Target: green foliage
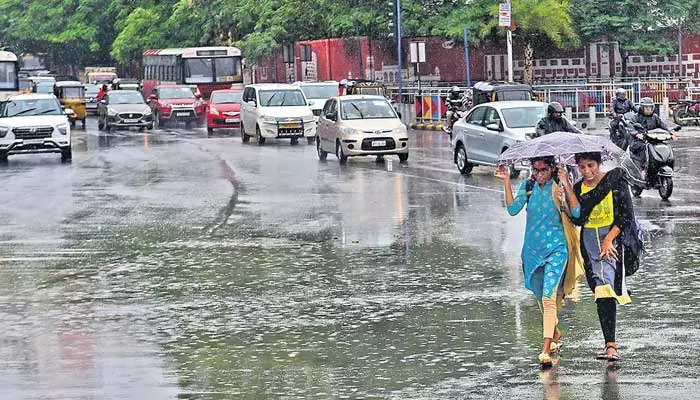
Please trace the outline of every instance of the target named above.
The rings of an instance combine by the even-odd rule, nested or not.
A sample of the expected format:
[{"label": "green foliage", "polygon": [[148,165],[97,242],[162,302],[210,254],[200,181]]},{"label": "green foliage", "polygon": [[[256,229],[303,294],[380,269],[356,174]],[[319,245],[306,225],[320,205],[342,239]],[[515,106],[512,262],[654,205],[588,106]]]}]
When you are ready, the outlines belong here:
[{"label": "green foliage", "polygon": [[[124,63],[138,63],[145,48],[232,44],[241,47],[250,63],[261,56],[271,54],[281,43],[328,37],[370,36],[373,40],[388,41],[389,11],[393,8],[388,0],[47,0],[1,0],[0,5],[0,45],[9,45],[18,51],[46,55],[54,64],[73,65]],[[629,0],[513,0],[513,15],[517,29],[514,35],[516,41],[571,47],[579,44],[579,37],[584,40],[615,40],[620,42],[624,51],[645,51],[667,53],[674,49],[674,42],[665,36],[680,25],[685,29],[700,30],[700,0],[651,0],[642,3]],[[489,39],[502,40],[504,29],[497,26],[498,0],[402,0],[403,36],[435,35],[461,41],[463,25],[468,25],[471,42]]]}]

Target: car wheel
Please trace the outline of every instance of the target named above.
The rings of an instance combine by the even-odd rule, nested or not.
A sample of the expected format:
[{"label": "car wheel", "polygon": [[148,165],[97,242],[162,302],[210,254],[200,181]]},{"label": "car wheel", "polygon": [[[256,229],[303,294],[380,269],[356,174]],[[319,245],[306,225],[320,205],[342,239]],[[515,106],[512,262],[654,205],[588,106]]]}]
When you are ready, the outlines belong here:
[{"label": "car wheel", "polygon": [[72,158],[72,151],[71,147],[66,147],[68,148],[61,149],[61,160],[64,162],[70,161]]},{"label": "car wheel", "polygon": [[142,126],[138,128],[139,133],[140,132],[144,132],[146,128],[145,126]]},{"label": "car wheel", "polygon": [[81,120],[82,124],[82,129],[85,130],[86,128],[86,119],[84,118]]},{"label": "car wheel", "polygon": [[321,145],[320,138],[316,138],[317,155],[318,155],[319,160],[324,161],[328,158],[327,157],[328,153],[324,150],[322,149]]},{"label": "car wheel", "polygon": [[464,146],[460,144],[457,148],[456,153],[456,163],[459,170],[461,174],[466,175],[472,173],[473,165],[467,161],[467,154]]},{"label": "car wheel", "polygon": [[3,151],[1,152],[0,153],[0,163],[2,163],[3,164],[8,162],[8,156],[7,152]]},{"label": "car wheel", "polygon": [[315,143],[315,137],[307,137],[307,144],[312,145]]},{"label": "car wheel", "polygon": [[192,121],[185,121],[185,127],[186,129],[190,129],[192,126]]},{"label": "car wheel", "polygon": [[154,128],[154,123],[150,123],[149,125],[148,123],[147,129],[149,130],[153,130]]},{"label": "car wheel", "polygon": [[265,144],[265,140],[266,141],[264,137],[262,137],[259,126],[256,126],[256,136],[258,144],[259,145],[261,146]]},{"label": "car wheel", "polygon": [[337,142],[336,147],[336,155],[338,159],[340,164],[345,164],[347,161],[347,156],[345,155],[341,145],[340,142]]},{"label": "car wheel", "polygon": [[642,187],[638,186],[632,186],[631,188],[633,196],[636,197],[640,197],[642,193],[643,189]]},{"label": "car wheel", "polygon": [[213,134],[213,128],[211,128],[207,127],[207,132],[208,136],[212,136]]},{"label": "car wheel", "polygon": [[407,161],[409,157],[409,153],[400,153],[402,154],[398,154],[398,155],[400,162],[405,162]]},{"label": "car wheel", "polygon": [[521,172],[520,170],[516,169],[514,165],[513,166],[512,164],[508,166],[509,171],[509,175],[510,179],[516,179],[520,176]]},{"label": "car wheel", "polygon": [[298,138],[294,137],[295,138],[291,138],[290,145],[297,145],[299,143]]},{"label": "car wheel", "polygon": [[242,142],[245,143],[249,142],[250,138],[250,136],[245,133],[245,131],[243,123],[241,123],[240,131],[241,133]]},{"label": "car wheel", "polygon": [[72,129],[75,128],[76,122],[74,119],[70,119],[70,126]]}]

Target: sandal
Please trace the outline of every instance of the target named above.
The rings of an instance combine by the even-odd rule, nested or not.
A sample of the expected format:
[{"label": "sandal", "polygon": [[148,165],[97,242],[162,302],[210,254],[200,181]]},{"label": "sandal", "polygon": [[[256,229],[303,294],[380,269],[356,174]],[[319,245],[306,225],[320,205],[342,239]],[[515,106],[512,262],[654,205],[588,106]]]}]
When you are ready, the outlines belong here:
[{"label": "sandal", "polygon": [[[561,348],[562,347],[560,343],[559,343],[563,335],[562,335],[561,331],[557,330],[556,330],[551,342],[549,351],[550,355],[555,355],[559,353]],[[557,332],[559,333],[557,338]]]},{"label": "sandal", "polygon": [[[597,353],[596,358],[600,360],[615,361],[620,361],[621,357],[617,349],[617,345],[606,345],[606,346],[601,352]],[[613,348],[614,352],[615,353],[609,355],[608,350]]]},{"label": "sandal", "polygon": [[545,353],[540,353],[538,357],[538,361],[542,369],[547,369],[552,367],[553,363],[551,358],[549,354]]}]

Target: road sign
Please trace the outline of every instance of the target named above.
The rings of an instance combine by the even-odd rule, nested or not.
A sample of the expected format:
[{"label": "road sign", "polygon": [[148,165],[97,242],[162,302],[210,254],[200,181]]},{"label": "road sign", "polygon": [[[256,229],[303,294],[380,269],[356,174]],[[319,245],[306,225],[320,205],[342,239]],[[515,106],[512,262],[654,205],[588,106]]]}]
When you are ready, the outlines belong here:
[{"label": "road sign", "polygon": [[410,63],[426,62],[425,51],[425,42],[413,42],[409,44],[410,48]]},{"label": "road sign", "polygon": [[507,27],[511,26],[511,7],[510,3],[501,3],[499,6],[499,26],[503,27]]}]

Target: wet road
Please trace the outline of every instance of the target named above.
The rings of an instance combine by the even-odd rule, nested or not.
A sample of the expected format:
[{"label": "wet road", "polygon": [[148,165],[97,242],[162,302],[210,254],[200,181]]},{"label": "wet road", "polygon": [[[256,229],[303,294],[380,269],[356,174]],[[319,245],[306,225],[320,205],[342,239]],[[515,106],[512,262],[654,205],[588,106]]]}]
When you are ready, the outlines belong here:
[{"label": "wet road", "polygon": [[75,130],[73,163],[62,164],[58,155],[16,156],[0,168],[3,229],[0,235],[0,316],[4,328],[0,335],[0,385],[3,399],[329,399],[352,398],[412,399],[517,398],[578,399],[692,399],[700,390],[700,245],[698,241],[700,226],[700,133],[689,132],[677,146],[677,177],[671,202],[662,202],[656,193],[646,192],[634,204],[647,236],[649,251],[644,266],[631,281],[634,304],[620,309],[618,335],[624,361],[619,369],[608,368],[593,356],[603,344],[594,305],[587,287],[560,315],[564,328],[564,350],[555,369],[541,373],[535,361],[542,339],[538,305],[523,287],[519,258],[525,216],[509,217],[503,207],[501,188],[489,169],[476,168],[470,177],[462,177],[451,162],[447,138],[439,132],[414,132],[408,164],[353,157],[342,167],[332,155],[326,163],[317,161],[314,147],[274,140],[262,148],[221,132],[208,139],[204,130],[98,133],[90,120],[87,133]]}]

